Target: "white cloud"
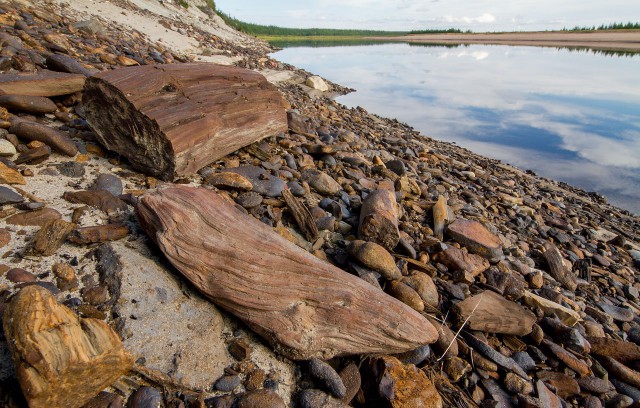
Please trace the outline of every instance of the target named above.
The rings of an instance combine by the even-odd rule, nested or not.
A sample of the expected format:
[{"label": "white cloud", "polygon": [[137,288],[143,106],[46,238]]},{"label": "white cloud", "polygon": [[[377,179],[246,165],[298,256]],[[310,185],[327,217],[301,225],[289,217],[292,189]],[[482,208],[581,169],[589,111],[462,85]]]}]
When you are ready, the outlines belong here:
[{"label": "white cloud", "polygon": [[496,21],[496,17],[489,13],[485,13],[477,17],[454,17],[449,15],[444,17],[443,20],[448,23],[455,23],[453,24],[462,23],[466,24],[477,23],[491,23]]}]

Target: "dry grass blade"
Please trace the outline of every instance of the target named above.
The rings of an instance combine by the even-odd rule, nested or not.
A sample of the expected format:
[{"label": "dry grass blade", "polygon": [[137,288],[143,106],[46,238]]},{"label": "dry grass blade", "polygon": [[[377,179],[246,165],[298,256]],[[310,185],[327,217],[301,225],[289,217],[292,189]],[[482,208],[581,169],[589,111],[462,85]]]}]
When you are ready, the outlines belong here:
[{"label": "dry grass blade", "polygon": [[[468,321],[474,314],[479,305],[481,304],[483,299],[482,294],[480,298],[480,299],[476,305],[455,334],[454,337],[442,355],[437,361],[441,361],[445,356],[449,350],[451,346],[457,339],[457,338],[464,327],[467,323]],[[443,323],[444,325],[444,321],[443,319]],[[445,318],[446,320],[446,315]]]}]

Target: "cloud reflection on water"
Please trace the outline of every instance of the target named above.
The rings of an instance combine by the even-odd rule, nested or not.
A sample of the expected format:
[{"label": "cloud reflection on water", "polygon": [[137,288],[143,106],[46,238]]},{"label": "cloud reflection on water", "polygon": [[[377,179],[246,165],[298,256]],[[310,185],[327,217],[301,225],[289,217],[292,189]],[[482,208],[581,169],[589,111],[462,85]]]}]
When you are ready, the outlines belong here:
[{"label": "cloud reflection on water", "polygon": [[362,106],[372,112],[405,121],[428,136],[457,143],[481,154],[502,160],[550,178],[567,182],[590,191],[600,191],[613,203],[640,214],[640,85],[636,75],[640,70],[640,56],[622,58],[546,48],[473,45],[454,49],[438,47],[413,47],[403,44],[386,44],[370,47],[299,48],[280,51],[275,57],[324,76],[338,83],[357,89],[355,93],[337,99],[348,106]]}]

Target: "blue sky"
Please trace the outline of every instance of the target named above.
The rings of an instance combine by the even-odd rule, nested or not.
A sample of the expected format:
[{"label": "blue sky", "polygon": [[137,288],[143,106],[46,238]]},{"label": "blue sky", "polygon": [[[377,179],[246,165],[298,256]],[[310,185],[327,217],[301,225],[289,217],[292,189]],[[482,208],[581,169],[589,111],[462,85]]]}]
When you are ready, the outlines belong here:
[{"label": "blue sky", "polygon": [[640,21],[640,1],[634,0],[465,0],[314,0],[307,1],[283,0],[216,0],[217,8],[244,21],[262,24],[295,27],[349,28],[397,30],[457,28],[478,31],[541,30],[577,26],[589,26],[617,22]]}]

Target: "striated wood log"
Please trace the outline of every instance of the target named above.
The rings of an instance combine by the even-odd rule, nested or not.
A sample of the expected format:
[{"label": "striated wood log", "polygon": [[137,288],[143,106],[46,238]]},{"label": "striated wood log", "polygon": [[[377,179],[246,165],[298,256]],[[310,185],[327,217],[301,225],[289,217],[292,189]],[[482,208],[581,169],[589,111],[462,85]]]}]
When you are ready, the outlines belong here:
[{"label": "striated wood log", "polygon": [[315,257],[279,236],[270,228],[241,212],[212,190],[176,185],[145,194],[140,200],[137,209],[139,219],[142,226],[176,268],[213,302],[236,316],[273,344],[276,349],[292,359],[329,358],[337,355],[404,352],[435,341],[438,335],[434,327],[420,314],[362,280]]},{"label": "striated wood log", "polygon": [[315,220],[306,206],[292,194],[290,190],[286,189],[282,191],[282,195],[299,228],[304,233],[307,240],[313,242],[318,236],[319,232]]},{"label": "striated wood log", "polygon": [[81,244],[102,243],[102,242],[118,240],[124,238],[128,235],[129,231],[128,226],[121,224],[107,224],[109,225],[83,227],[75,228],[68,237],[68,240],[77,244]]},{"label": "striated wood log", "polygon": [[47,97],[71,94],[82,90],[86,79],[84,75],[76,74],[63,73],[45,70],[41,70],[36,73],[0,74],[0,95],[11,94],[34,96],[42,96]]},{"label": "striated wood log", "polygon": [[67,237],[74,229],[77,225],[61,220],[51,220],[44,225],[35,235],[32,244],[34,253],[43,256],[50,256],[56,253]]},{"label": "striated wood log", "polygon": [[441,241],[444,239],[444,234],[445,222],[447,218],[447,201],[444,196],[440,195],[437,201],[432,210],[433,214],[434,224],[434,236]]},{"label": "striated wood log", "polygon": [[533,324],[537,321],[534,314],[516,303],[505,299],[502,296],[491,291],[485,291],[456,304],[453,309],[454,313],[457,318],[458,325],[462,325],[465,320],[467,320],[467,325],[469,329],[490,333],[496,333],[511,334],[521,336],[531,333]]},{"label": "striated wood log", "polygon": [[208,164],[223,156],[258,140],[288,130],[286,111],[288,104],[275,88],[259,73],[244,69],[205,63],[129,67],[103,72],[87,79],[83,100],[88,121],[104,146],[127,157],[137,169],[165,180],[191,174]]},{"label": "striated wood log", "polygon": [[92,318],[81,319],[71,310],[59,304],[48,290],[36,285],[23,288],[11,301],[3,314],[3,326],[8,346],[16,366],[16,373],[24,394],[31,408],[58,407],[79,407],[130,369],[133,364],[133,357],[126,352],[118,336],[105,322]]},{"label": "striated wood log", "polygon": [[391,250],[397,245],[400,238],[398,227],[398,209],[394,192],[384,189],[380,189],[373,192],[367,196],[362,205],[361,209],[358,233],[359,238],[366,241],[371,241]]}]

